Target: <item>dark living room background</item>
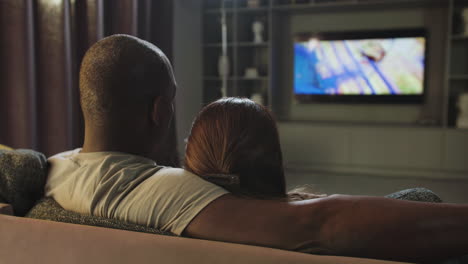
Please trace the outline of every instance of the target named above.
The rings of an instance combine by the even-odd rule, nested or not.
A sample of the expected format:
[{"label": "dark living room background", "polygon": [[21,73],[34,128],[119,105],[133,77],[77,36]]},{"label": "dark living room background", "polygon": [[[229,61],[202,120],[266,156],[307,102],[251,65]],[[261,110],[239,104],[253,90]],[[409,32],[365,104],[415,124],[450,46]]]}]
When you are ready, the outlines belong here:
[{"label": "dark living room background", "polygon": [[[173,63],[178,84],[175,121],[168,146],[177,146],[178,153],[163,152],[157,163],[176,166],[183,157],[185,142],[194,117],[204,105],[224,95],[248,97],[270,108],[278,121],[287,179],[288,188],[307,185],[315,192],[372,195],[383,195],[407,188],[426,187],[436,192],[447,202],[468,203],[468,129],[463,123],[462,98],[468,91],[468,2],[463,0],[87,0],[0,0],[0,143],[16,148],[31,148],[49,155],[81,146],[83,139],[83,122],[79,108],[77,75],[81,58],[88,47],[105,36],[120,33],[131,34],[154,43],[166,53]],[[366,101],[359,97],[354,101],[342,101],[325,96],[318,100],[310,100],[295,93],[295,45],[299,35],[312,39],[315,33],[325,41],[334,34],[371,34],[398,33],[424,30],[424,80],[421,84],[424,91],[414,101],[400,102],[401,97],[386,98],[384,102]],[[373,52],[385,52],[387,47],[373,46],[368,60],[377,60]]]},{"label": "dark living room background", "polygon": [[[310,184],[312,190],[329,194],[333,193],[375,195],[384,195],[398,190],[415,187],[430,188],[449,202],[468,202],[468,132],[458,120],[462,120],[461,108],[458,102],[468,90],[468,41],[463,13],[467,13],[468,1],[408,0],[273,0],[190,1],[174,0],[174,64],[179,86],[176,105],[184,107],[177,114],[179,152],[183,153],[183,139],[187,136],[193,117],[203,105],[223,94],[223,75],[222,62],[223,48],[222,25],[224,12],[226,25],[226,54],[228,58],[227,95],[245,96],[269,106],[277,117],[285,165],[288,188]],[[336,32],[348,34],[363,32],[402,32],[414,29],[425,31],[426,46],[424,95],[422,101],[413,103],[388,102],[300,102],[294,93],[294,40],[301,33],[330,35]],[[262,42],[256,42],[256,34],[261,34]],[[256,33],[260,23],[263,31]]]},{"label": "dark living room background", "polygon": [[[172,54],[173,18],[173,2],[169,0],[155,1],[145,0],[21,0],[1,0],[0,5],[0,58],[0,118],[1,122],[0,142],[15,148],[31,148],[42,152],[48,156],[70,149],[80,147],[83,141],[83,120],[79,106],[78,81],[79,65],[86,50],[99,39],[114,34],[130,34],[154,43],[159,47],[171,58]],[[177,152],[165,151],[158,159],[160,163],[176,166],[178,162]],[[176,144],[175,134],[171,133],[171,138],[167,140],[168,146]]]}]

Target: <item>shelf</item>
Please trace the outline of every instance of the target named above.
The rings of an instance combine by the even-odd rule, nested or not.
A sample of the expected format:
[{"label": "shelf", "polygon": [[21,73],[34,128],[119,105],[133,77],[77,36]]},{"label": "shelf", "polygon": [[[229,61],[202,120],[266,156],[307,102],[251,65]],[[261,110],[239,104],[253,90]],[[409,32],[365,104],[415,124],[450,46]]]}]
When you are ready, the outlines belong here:
[{"label": "shelf", "polygon": [[[442,4],[443,1],[433,0],[361,0],[357,0],[325,1],[315,3],[311,0],[312,3],[296,4],[276,4],[272,6],[272,10],[286,11],[290,11],[307,9],[309,11],[315,8],[320,9],[330,7],[338,7],[340,8],[353,6],[360,7],[365,7],[369,6],[376,7],[382,7],[386,6],[398,8],[405,7],[412,7],[416,6],[421,7],[426,7],[430,4]],[[251,7],[243,6],[241,7],[233,7],[225,8],[226,13],[251,13],[266,12],[270,10],[270,6]],[[221,14],[221,8],[210,8],[203,11],[207,14]]]},{"label": "shelf", "polygon": [[278,121],[281,124],[307,124],[321,126],[325,126],[345,128],[373,128],[377,127],[382,128],[392,128],[419,129],[430,129],[436,131],[446,130],[442,128],[437,124],[433,123],[425,123],[417,120],[413,122],[409,123],[395,122],[390,122],[374,121],[376,122],[368,121],[357,121],[325,120],[317,120],[303,119],[297,118],[299,119],[286,119]]},{"label": "shelf", "polygon": [[[221,14],[222,9],[220,8],[213,8],[205,10],[205,13],[208,14]],[[226,13],[230,13],[234,12],[235,9],[233,8],[227,8],[225,9]]]},{"label": "shelf", "polygon": [[253,78],[241,77],[237,77],[236,80],[239,81],[268,81],[269,78],[266,76],[258,76],[260,77]]},{"label": "shelf", "polygon": [[[209,81],[221,81],[221,78],[218,76],[206,76],[202,78],[204,79],[202,80]],[[230,78],[232,77],[228,77],[228,80],[232,79]]]},{"label": "shelf", "polygon": [[355,7],[361,10],[364,8],[369,7],[373,8],[380,7],[380,8],[387,7],[391,8],[414,7],[426,7],[430,5],[430,4],[439,5],[443,4],[444,1],[430,0],[376,0],[372,1],[366,0],[367,1],[357,0],[350,0],[346,1],[340,1],[316,3],[294,4],[278,4],[273,6],[272,9],[278,11],[315,11],[313,10],[322,11],[328,9],[340,8],[338,9]]},{"label": "shelf", "polygon": [[[233,12],[242,13],[259,13],[266,12],[270,9],[269,8],[268,6],[263,6],[259,7],[245,7],[231,8],[227,8],[225,9],[226,13],[235,13]],[[207,14],[221,14],[222,10],[221,8],[212,8],[210,9],[205,10],[206,15]]]},{"label": "shelf", "polygon": [[[259,43],[251,42],[240,42],[234,43],[232,42],[227,44],[228,47],[236,47],[234,46],[241,47],[268,47],[270,43],[266,42]],[[202,45],[207,48],[220,48],[222,47],[222,43],[206,43]]]},{"label": "shelf", "polygon": [[[220,48],[222,47],[222,43],[206,43],[202,45],[205,47],[210,48]],[[227,46],[230,47],[234,46],[236,44],[232,43],[227,43]]]},{"label": "shelf", "polygon": [[452,35],[451,39],[454,40],[468,40],[468,35]]},{"label": "shelf", "polygon": [[267,42],[258,43],[252,42],[239,42],[236,44],[240,47],[268,47],[269,45],[269,43]]},{"label": "shelf", "polygon": [[[231,76],[233,77],[228,77],[228,81],[268,81],[269,77],[267,76],[261,76],[254,78],[249,78],[241,76],[242,77]],[[218,76],[205,76],[203,79],[206,81],[222,81],[222,79]]]},{"label": "shelf", "polygon": [[468,81],[468,74],[453,74],[449,76],[450,80],[463,81]]},{"label": "shelf", "polygon": [[261,6],[259,7],[240,7],[235,10],[239,13],[252,13],[267,12],[269,9],[269,7],[265,6]]}]

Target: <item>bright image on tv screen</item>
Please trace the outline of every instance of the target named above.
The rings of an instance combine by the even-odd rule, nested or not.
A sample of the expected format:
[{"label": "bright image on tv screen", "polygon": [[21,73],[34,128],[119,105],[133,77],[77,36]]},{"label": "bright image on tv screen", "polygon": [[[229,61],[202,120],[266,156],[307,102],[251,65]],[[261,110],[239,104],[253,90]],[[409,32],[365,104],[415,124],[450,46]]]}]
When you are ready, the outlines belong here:
[{"label": "bright image on tv screen", "polygon": [[295,94],[315,95],[419,95],[423,94],[425,57],[425,37],[404,37],[403,38],[369,39],[337,40],[320,40],[316,38],[312,38],[307,41],[295,42],[294,47],[294,88]]}]

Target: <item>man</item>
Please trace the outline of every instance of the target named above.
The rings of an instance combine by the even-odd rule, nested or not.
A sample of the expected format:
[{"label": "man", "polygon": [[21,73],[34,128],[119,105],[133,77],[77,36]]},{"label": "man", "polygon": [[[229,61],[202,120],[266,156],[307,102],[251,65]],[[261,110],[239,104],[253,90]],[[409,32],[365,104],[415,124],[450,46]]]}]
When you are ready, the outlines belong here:
[{"label": "man", "polygon": [[108,217],[154,227],[180,235],[208,239],[328,254],[414,261],[432,260],[468,253],[468,205],[418,203],[373,197],[333,196],[326,198],[291,203],[263,200],[247,200],[233,196],[223,189],[181,169],[159,167],[150,158],[164,140],[173,112],[173,99],[176,85],[169,61],[161,51],[150,43],[125,35],[115,35],[102,40],[91,47],[84,57],[80,72],[80,84],[81,104],[85,119],[85,140],[83,148],[59,154],[49,159],[51,166],[45,192],[66,209],[82,213]]},{"label": "man", "polygon": [[152,44],[127,35],[116,35],[102,40],[91,47],[83,59],[80,71],[80,99],[85,121],[85,138],[83,148],[59,154],[49,159],[51,165],[46,186],[46,195],[52,197],[64,208],[76,212],[113,218],[166,230],[180,235],[191,220],[208,204],[220,196],[226,194],[225,190],[208,183],[181,169],[159,167],[150,159],[163,143],[173,114],[173,100],[175,93],[175,81],[170,63],[164,54]]}]

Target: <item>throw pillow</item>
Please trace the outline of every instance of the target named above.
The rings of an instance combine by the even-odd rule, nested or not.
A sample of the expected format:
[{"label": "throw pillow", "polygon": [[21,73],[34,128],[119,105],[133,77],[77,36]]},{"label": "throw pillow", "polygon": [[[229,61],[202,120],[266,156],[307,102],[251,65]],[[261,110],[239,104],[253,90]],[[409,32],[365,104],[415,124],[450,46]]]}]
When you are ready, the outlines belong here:
[{"label": "throw pillow", "polygon": [[436,194],[430,190],[425,188],[411,188],[413,189],[408,189],[404,190],[385,196],[386,198],[390,198],[402,200],[415,201],[424,202],[441,203],[443,202],[441,198]]},{"label": "throw pillow", "polygon": [[24,216],[43,195],[47,172],[47,164],[46,157],[41,153],[30,150],[0,150],[0,202],[7,203],[12,205],[15,216]]}]

